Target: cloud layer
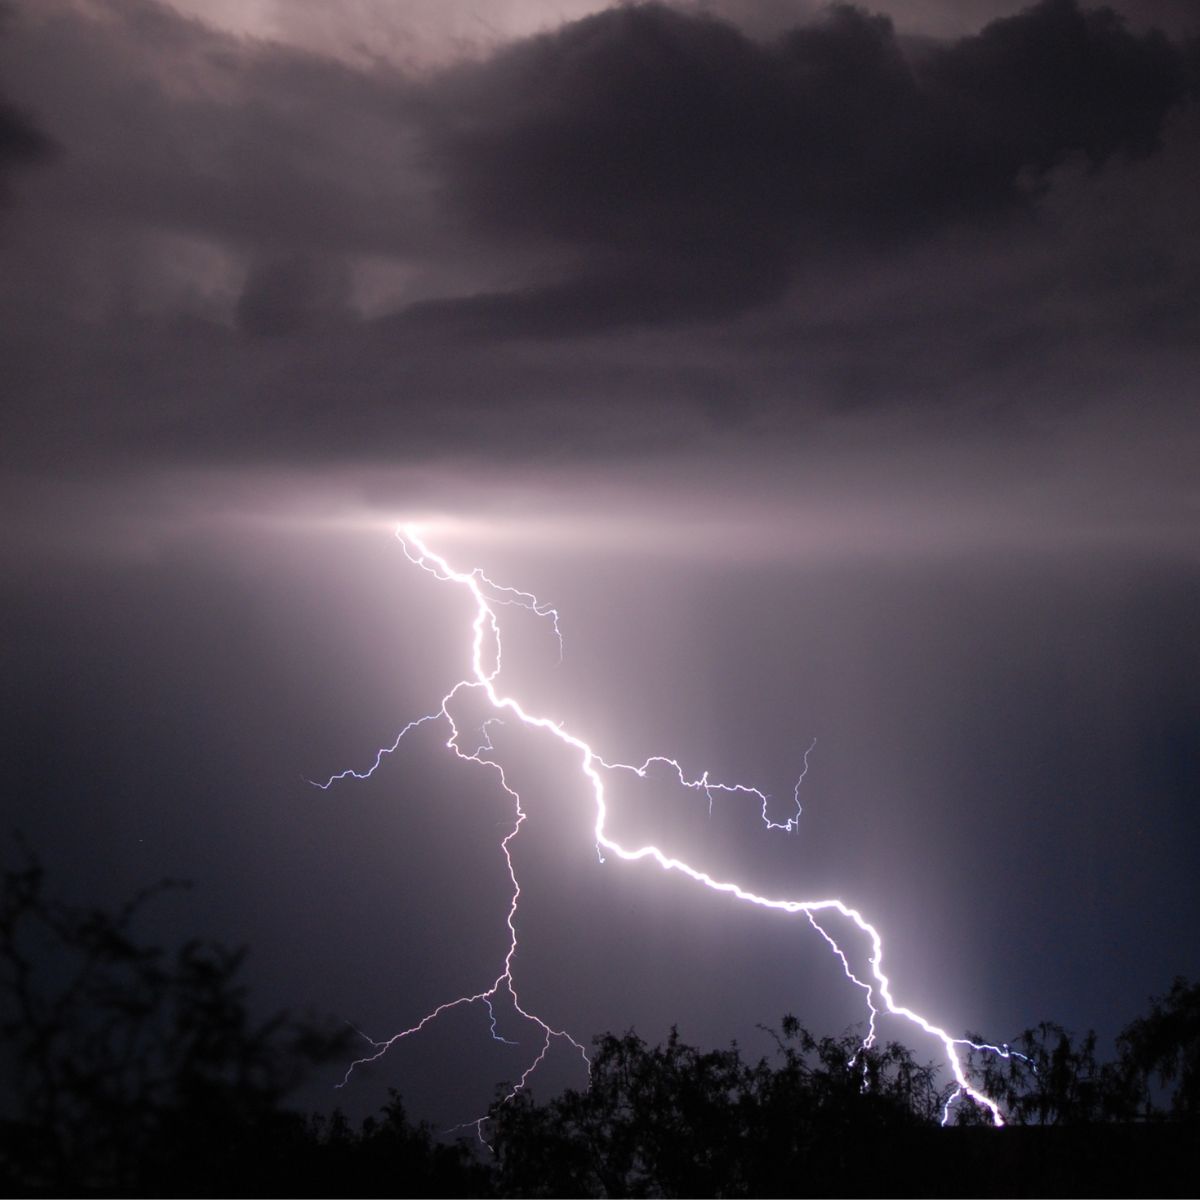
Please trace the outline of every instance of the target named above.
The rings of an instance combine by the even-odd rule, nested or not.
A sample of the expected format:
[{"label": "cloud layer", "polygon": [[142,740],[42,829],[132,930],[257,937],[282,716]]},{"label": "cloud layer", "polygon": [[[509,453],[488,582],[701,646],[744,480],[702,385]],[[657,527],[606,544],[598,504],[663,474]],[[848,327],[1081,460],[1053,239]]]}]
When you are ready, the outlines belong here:
[{"label": "cloud layer", "polygon": [[[1197,174],[1196,44],[1071,0],[1047,0],[962,37],[899,36],[888,17],[838,5],[789,28],[743,29],[730,17],[654,4],[612,8],[431,72],[362,65],[219,30],[148,0],[67,0],[16,8],[1,47],[0,169],[13,199],[0,227],[7,392],[2,455],[12,471],[127,471],[163,465],[410,463],[440,458],[562,463],[677,455],[722,439],[799,454],[830,425],[896,438],[895,412],[908,412],[917,441],[931,428],[1020,438],[1091,411],[1119,443],[1132,423],[1129,395],[1156,412],[1185,405],[1196,362],[1200,243],[1186,208]],[[32,171],[15,169],[52,144],[58,151]]]}]

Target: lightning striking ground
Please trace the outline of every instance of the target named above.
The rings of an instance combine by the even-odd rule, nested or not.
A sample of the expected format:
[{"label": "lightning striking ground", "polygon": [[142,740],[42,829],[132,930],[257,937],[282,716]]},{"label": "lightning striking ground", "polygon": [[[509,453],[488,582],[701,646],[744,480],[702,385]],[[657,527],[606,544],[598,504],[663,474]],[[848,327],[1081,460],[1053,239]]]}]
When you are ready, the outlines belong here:
[{"label": "lightning striking ground", "polygon": [[[378,1060],[399,1042],[417,1034],[447,1011],[481,1003],[488,1012],[492,1038],[510,1044],[499,1032],[494,1002],[506,994],[516,1013],[538,1031],[539,1048],[505,1099],[523,1089],[557,1040],[567,1043],[590,1066],[584,1046],[566,1030],[555,1028],[522,1005],[512,970],[518,943],[516,919],[522,892],[510,849],[527,817],[518,793],[509,783],[503,767],[493,756],[489,728],[508,714],[526,726],[541,730],[575,751],[594,806],[593,835],[601,864],[606,854],[625,862],[650,862],[742,903],[804,917],[837,956],[848,980],[864,992],[870,1024],[861,1048],[869,1049],[876,1039],[876,1020],[882,1011],[905,1020],[940,1042],[956,1086],[943,1111],[943,1123],[948,1122],[954,1102],[965,1095],[989,1111],[996,1126],[1005,1124],[999,1105],[972,1085],[959,1052],[965,1046],[1007,1057],[1011,1049],[954,1037],[919,1013],[896,1002],[883,967],[884,950],[880,933],[856,908],[837,898],[806,899],[761,895],[732,880],[719,879],[652,844],[626,847],[609,834],[604,773],[629,772],[643,779],[653,764],[671,769],[683,787],[704,793],[711,809],[714,792],[748,796],[760,803],[763,822],[770,829],[794,832],[801,812],[799,793],[814,743],[808,747],[794,793],[795,814],[782,823],[768,818],[768,796],[756,787],[711,781],[706,770],[697,780],[688,777],[676,759],[654,755],[638,766],[605,760],[591,745],[550,718],[530,713],[516,698],[502,694],[497,686],[502,664],[502,644],[496,606],[517,606],[551,621],[561,657],[563,643],[558,612],[529,593],[495,583],[481,569],[459,572],[423,542],[414,527],[404,526],[395,532],[408,560],[440,581],[468,590],[475,605],[470,676],[455,683],[435,710],[408,723],[365,771],[345,770],[314,786],[327,790],[342,779],[368,779],[414,728],[443,719],[451,732],[446,745],[457,757],[495,772],[501,786],[513,802],[513,823],[500,844],[512,890],[506,918],[509,940],[501,971],[485,989],[444,1002],[410,1026],[384,1040],[366,1039],[372,1049],[349,1066],[343,1086],[357,1067]],[[483,724],[481,744],[471,751],[461,745],[461,732],[451,712],[451,703],[464,691],[481,691],[496,714]],[[853,924],[870,942],[869,979],[857,976],[843,950],[819,918],[835,914]],[[483,1116],[472,1123],[482,1139]]]}]

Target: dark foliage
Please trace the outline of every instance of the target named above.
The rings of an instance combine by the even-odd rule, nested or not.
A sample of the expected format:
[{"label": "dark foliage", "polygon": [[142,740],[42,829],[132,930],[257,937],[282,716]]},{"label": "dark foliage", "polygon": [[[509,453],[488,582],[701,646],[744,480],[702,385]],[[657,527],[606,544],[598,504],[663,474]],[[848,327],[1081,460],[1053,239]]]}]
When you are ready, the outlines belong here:
[{"label": "dark foliage", "polygon": [[339,1194],[432,1197],[439,1196],[483,1196],[492,1194],[492,1171],[462,1142],[448,1143],[439,1140],[427,1122],[411,1123],[398,1093],[394,1091],[378,1118],[367,1118],[358,1130],[354,1130],[339,1111],[328,1118],[315,1116],[305,1126],[304,1169],[296,1174],[294,1191],[325,1195]]},{"label": "dark foliage", "polygon": [[22,867],[5,872],[0,887],[0,1031],[3,1035],[3,1122],[0,1126],[0,1173],[9,1187],[31,1192],[206,1191],[238,1178],[244,1184],[269,1174],[298,1132],[296,1119],[283,1111],[281,1103],[314,1063],[343,1054],[343,1036],[281,1014],[262,1021],[252,1019],[238,975],[245,952],[193,939],[172,955],[135,942],[131,928],[145,903],[171,883],[145,890],[114,914],[61,903],[45,895],[43,868],[30,858]]},{"label": "dark foliage", "polygon": [[[1120,1034],[1118,1041],[1122,1065],[1134,1091],[1139,1112],[1147,1117],[1166,1116],[1192,1123],[1200,1122],[1200,984],[1178,977],[1165,997],[1152,998],[1150,1012],[1132,1021]],[[1161,1088],[1171,1088],[1166,1111],[1155,1106],[1155,1083]]]},{"label": "dark foliage", "polygon": [[665,1045],[651,1048],[633,1033],[597,1038],[589,1089],[569,1092],[539,1108],[524,1094],[495,1106],[492,1132],[498,1189],[504,1195],[558,1195],[649,1196],[794,1194],[800,1177],[814,1193],[872,1189],[883,1173],[895,1172],[897,1140],[938,1117],[946,1097],[935,1085],[935,1068],[917,1065],[910,1051],[895,1043],[863,1051],[859,1036],[815,1039],[792,1018],[786,1018],[780,1043],[780,1063],[744,1063],[737,1049],[703,1051],[682,1043],[674,1030]]},{"label": "dark foliage", "polygon": [[289,1093],[314,1065],[347,1052],[343,1036],[283,1014],[255,1021],[238,976],[244,953],[193,940],[172,955],[137,944],[131,928],[145,903],[168,884],[144,891],[113,915],[48,899],[41,867],[31,858],[0,880],[0,1101],[0,1188],[20,1194],[329,1194],[436,1196],[743,1196],[885,1194],[1069,1195],[1101,1191],[1189,1195],[1197,1183],[1192,1144],[1200,1111],[1200,987],[1180,979],[1120,1034],[1116,1061],[1098,1063],[1094,1033],[1080,1039],[1046,1022],[1018,1037],[1008,1058],[977,1054],[972,1068],[1009,1116],[1008,1130],[983,1129],[985,1115],[960,1099],[957,1127],[939,1126],[951,1087],[897,1042],[863,1048],[860,1034],[815,1038],[793,1017],[784,1018],[773,1058],[746,1063],[737,1047],[707,1051],[683,1043],[676,1032],[653,1048],[632,1032],[596,1038],[590,1087],[537,1103],[527,1091],[497,1102],[483,1127],[495,1153],[489,1158],[466,1142],[448,1143],[423,1122],[411,1122],[396,1092],[378,1116],[353,1129],[341,1113],[307,1119],[286,1107]]},{"label": "dark foliage", "polygon": [[[1167,996],[1152,999],[1149,1012],[1128,1024],[1117,1037],[1118,1058],[1110,1062],[1097,1062],[1095,1033],[1090,1031],[1080,1039],[1053,1022],[1044,1022],[1015,1038],[1009,1058],[974,1052],[971,1064],[985,1091],[1001,1104],[1011,1124],[1044,1126],[1091,1125],[1107,1122],[1200,1122],[1200,986],[1177,977]],[[959,1116],[960,1123],[981,1122],[985,1116],[967,1103]]]},{"label": "dark foliage", "polygon": [[162,1195],[248,1194],[487,1195],[489,1173],[465,1147],[440,1143],[426,1124],[412,1124],[395,1094],[381,1114],[353,1131],[342,1116],[308,1119],[286,1107],[290,1092],[320,1063],[344,1059],[349,1047],[346,1033],[281,1013],[256,1021],[238,976],[246,953],[209,942],[188,941],[173,955],[136,941],[134,926],[147,901],[177,885],[169,882],[144,890],[115,913],[62,903],[46,894],[44,868],[29,854],[21,866],[4,871],[0,886],[0,1189],[4,1194],[95,1194]]},{"label": "dark foliage", "polygon": [[[942,1113],[952,1088],[939,1084],[937,1068],[917,1063],[909,1049],[894,1043],[862,1050],[860,1035],[815,1039],[793,1017],[784,1020],[777,1062],[744,1063],[737,1049],[703,1052],[671,1036],[665,1045],[650,1048],[633,1033],[597,1039],[590,1087],[538,1105],[523,1094],[494,1107],[490,1135],[495,1151],[495,1185],[501,1195],[685,1196],[906,1195],[1190,1195],[1198,1182],[1187,1097],[1195,1075],[1196,989],[1181,982],[1122,1034],[1118,1061],[1098,1063],[1094,1033],[1078,1040],[1059,1026],[1047,1022],[1020,1036],[1008,1058],[977,1056],[975,1069],[1009,1115],[1010,1125],[999,1131],[971,1103],[958,1100],[956,1126],[941,1128]],[[1152,1074],[1181,1083],[1164,1108],[1152,1103],[1147,1083]]]}]

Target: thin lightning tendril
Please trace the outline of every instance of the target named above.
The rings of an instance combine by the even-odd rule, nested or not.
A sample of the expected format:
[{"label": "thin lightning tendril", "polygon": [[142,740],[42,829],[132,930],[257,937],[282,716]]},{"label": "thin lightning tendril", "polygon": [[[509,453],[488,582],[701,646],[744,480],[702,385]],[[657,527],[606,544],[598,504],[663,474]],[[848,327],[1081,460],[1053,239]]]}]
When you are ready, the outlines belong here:
[{"label": "thin lightning tendril", "polygon": [[[493,752],[489,730],[506,712],[528,727],[543,730],[579,754],[579,769],[591,789],[595,811],[593,831],[600,863],[607,853],[625,862],[649,861],[740,902],[793,915],[803,915],[839,959],[847,979],[864,992],[870,1023],[859,1053],[869,1050],[877,1038],[876,1021],[881,1011],[906,1020],[942,1043],[956,1087],[944,1106],[942,1121],[948,1123],[953,1104],[965,1095],[989,1111],[996,1127],[1005,1124],[999,1105],[971,1084],[958,1049],[965,1047],[1005,1057],[1022,1057],[1010,1048],[956,1038],[915,1011],[896,1002],[883,967],[882,935],[857,909],[836,898],[806,900],[760,895],[733,881],[718,879],[651,844],[628,848],[609,835],[604,772],[630,772],[644,780],[653,765],[671,769],[683,787],[704,793],[711,809],[714,793],[754,797],[768,829],[794,832],[801,814],[799,795],[815,740],[805,752],[802,771],[794,789],[795,815],[780,823],[768,816],[768,796],[754,786],[714,782],[706,772],[691,780],[676,760],[656,754],[638,766],[606,761],[584,740],[568,732],[555,720],[529,713],[516,698],[502,694],[497,687],[502,661],[500,627],[494,606],[517,606],[552,621],[561,659],[563,643],[558,611],[529,593],[495,583],[478,568],[466,573],[454,570],[443,557],[429,549],[411,526],[395,531],[408,560],[438,580],[465,588],[474,600],[471,675],[454,684],[437,709],[406,724],[392,744],[380,750],[366,771],[347,769],[314,786],[327,790],[347,777],[362,781],[371,777],[411,731],[427,723],[444,719],[451,733],[445,745],[459,758],[491,770],[513,803],[514,822],[500,844],[512,890],[506,918],[509,940],[501,971],[487,988],[440,1004],[414,1024],[381,1041],[363,1035],[373,1051],[351,1063],[339,1087],[346,1085],[356,1068],[381,1059],[394,1045],[419,1033],[445,1013],[480,1003],[487,1010],[492,1039],[514,1045],[499,1033],[494,1001],[506,993],[516,1012],[538,1030],[539,1050],[500,1103],[518,1094],[545,1059],[555,1041],[566,1042],[591,1070],[585,1047],[566,1030],[555,1028],[521,1004],[513,974],[513,960],[518,947],[516,923],[521,891],[510,848],[527,817],[518,792],[509,784],[503,766],[489,755]],[[460,692],[481,691],[497,715],[483,723],[481,744],[469,752],[460,745],[461,732],[449,708]],[[870,941],[869,980],[856,976],[844,951],[819,918],[836,914],[853,924]],[[482,1142],[485,1116],[470,1122]]]}]

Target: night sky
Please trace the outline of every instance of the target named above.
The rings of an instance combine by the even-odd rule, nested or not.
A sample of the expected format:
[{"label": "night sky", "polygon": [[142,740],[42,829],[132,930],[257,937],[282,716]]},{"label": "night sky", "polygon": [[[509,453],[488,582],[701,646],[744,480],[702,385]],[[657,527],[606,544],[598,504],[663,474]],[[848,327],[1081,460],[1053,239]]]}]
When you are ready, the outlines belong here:
[{"label": "night sky", "polygon": [[[391,531],[412,520],[437,552],[557,606],[564,639],[520,609],[505,609],[505,688],[619,762],[672,754],[693,774],[760,786],[783,821],[808,748],[799,830],[770,833],[745,796],[706,801],[659,778],[614,787],[613,828],[774,895],[843,897],[881,928],[896,997],[950,1029],[1005,1040],[1044,1018],[1109,1039],[1176,975],[1200,976],[1200,17],[1190,0],[877,3],[866,9],[784,0],[614,6],[568,0],[30,0],[4,5],[0,29],[0,750],[6,861],[20,829],[66,896],[110,905],[163,875],[194,881],[147,912],[143,935],[166,945],[197,934],[251,947],[246,976],[259,1007],[329,1015],[382,1039],[497,976],[507,944],[503,839],[514,809],[490,772],[454,761],[443,728],[422,725],[370,780],[319,791],[306,781],[361,768],[470,670],[470,600],[411,566]],[[863,1020],[862,996],[805,921],[746,908],[646,864],[597,861],[590,794],[565,748],[510,721],[489,732],[529,815],[512,849],[522,888],[515,975],[525,1005],[585,1042],[604,1029],[766,1050],[760,1030],[791,1011],[820,1034]],[[457,1011],[336,1090],[340,1068],[314,1081],[305,1102],[365,1114],[397,1086],[414,1113],[447,1123],[475,1118],[538,1049],[529,1027],[500,1005],[501,1046],[481,1006]],[[534,1093],[584,1081],[578,1060],[556,1045]],[[940,1048],[894,1019],[880,1027],[931,1060]]]}]

